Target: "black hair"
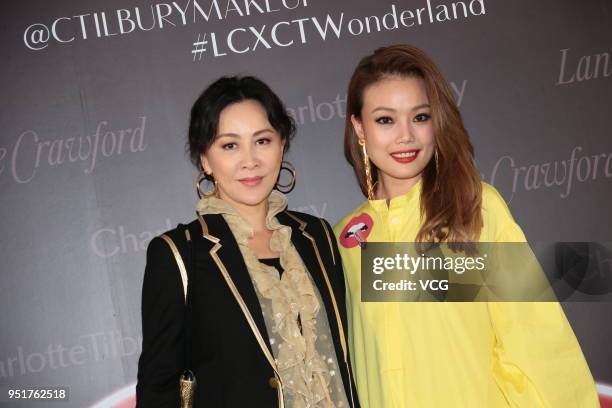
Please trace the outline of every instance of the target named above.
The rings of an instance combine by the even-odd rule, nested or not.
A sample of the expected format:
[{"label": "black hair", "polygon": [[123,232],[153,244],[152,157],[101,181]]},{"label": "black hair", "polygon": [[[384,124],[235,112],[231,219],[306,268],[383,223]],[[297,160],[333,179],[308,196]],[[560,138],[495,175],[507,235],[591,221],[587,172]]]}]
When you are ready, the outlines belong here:
[{"label": "black hair", "polygon": [[218,79],[209,85],[198,98],[191,109],[188,137],[188,149],[191,161],[196,167],[201,168],[200,155],[206,152],[214,140],[218,129],[220,115],[223,109],[232,104],[246,100],[253,100],[259,102],[267,113],[268,120],[272,126],[280,135],[284,143],[284,151],[288,150],[290,142],[296,131],[295,121],[288,114],[279,97],[262,81],[252,76],[226,76]]}]

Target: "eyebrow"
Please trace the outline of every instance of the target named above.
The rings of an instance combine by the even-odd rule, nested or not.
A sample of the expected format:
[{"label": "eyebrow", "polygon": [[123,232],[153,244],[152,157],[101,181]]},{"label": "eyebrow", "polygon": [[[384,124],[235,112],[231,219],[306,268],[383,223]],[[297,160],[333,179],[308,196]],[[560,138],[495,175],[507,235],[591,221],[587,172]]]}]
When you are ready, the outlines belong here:
[{"label": "eyebrow", "polygon": [[[381,106],[382,107],[378,107],[372,110],[371,113],[373,113],[380,110],[389,111],[395,112],[396,110],[392,108]],[[411,111],[415,111],[424,108],[430,108],[430,104],[426,103],[415,106],[411,110]]]},{"label": "eyebrow", "polygon": [[[228,137],[239,138],[240,136],[241,135],[234,133],[228,132],[226,133],[219,134],[215,137],[217,138],[224,137]],[[274,130],[269,128],[264,128],[266,129],[261,129],[253,133],[253,136],[257,136],[260,134],[268,132],[274,132]]]}]

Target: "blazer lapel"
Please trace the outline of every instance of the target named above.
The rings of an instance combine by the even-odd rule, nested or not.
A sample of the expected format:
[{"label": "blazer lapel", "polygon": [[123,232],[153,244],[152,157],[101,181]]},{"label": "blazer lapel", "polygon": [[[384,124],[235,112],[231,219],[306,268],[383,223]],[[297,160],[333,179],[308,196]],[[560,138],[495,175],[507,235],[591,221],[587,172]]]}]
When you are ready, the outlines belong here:
[{"label": "blazer lapel", "polygon": [[342,333],[344,332],[337,326],[340,319],[338,308],[328,272],[334,272],[325,270],[325,265],[322,259],[315,239],[306,231],[307,223],[301,219],[286,211],[278,214],[277,217],[282,224],[291,226],[292,232],[291,239],[306,267],[310,273],[323,301],[328,320],[333,337],[339,342],[342,350],[346,350],[346,345]]},{"label": "blazer lapel", "polygon": [[210,253],[219,268],[219,272],[228,276],[230,280],[228,285],[232,291],[231,285],[235,286],[238,296],[234,295],[239,303],[243,302],[249,312],[249,316],[243,312],[248,321],[252,317],[260,336],[255,332],[256,337],[262,336],[258,341],[263,340],[269,354],[271,356],[271,348],[261,308],[252,280],[242,256],[237,242],[222,215],[218,214],[207,214],[203,216],[199,215],[198,216],[203,227],[203,237],[215,243],[210,252]]},{"label": "blazer lapel", "polygon": [[312,276],[322,296],[324,296],[327,292],[326,286],[321,269],[318,263],[314,247],[315,243],[309,239],[305,230],[307,224],[300,219],[285,211],[277,215],[277,217],[282,224],[291,226],[291,241],[296,248],[305,265]]}]

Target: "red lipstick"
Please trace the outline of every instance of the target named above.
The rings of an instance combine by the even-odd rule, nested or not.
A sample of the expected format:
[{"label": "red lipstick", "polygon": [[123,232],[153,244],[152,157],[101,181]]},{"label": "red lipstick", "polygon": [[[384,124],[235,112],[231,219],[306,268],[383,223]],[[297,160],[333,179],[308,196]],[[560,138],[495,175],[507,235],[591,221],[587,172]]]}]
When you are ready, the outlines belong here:
[{"label": "red lipstick", "polygon": [[418,149],[406,149],[408,150],[403,150],[394,152],[390,154],[393,159],[400,163],[409,163],[415,160],[418,155],[419,151]]}]

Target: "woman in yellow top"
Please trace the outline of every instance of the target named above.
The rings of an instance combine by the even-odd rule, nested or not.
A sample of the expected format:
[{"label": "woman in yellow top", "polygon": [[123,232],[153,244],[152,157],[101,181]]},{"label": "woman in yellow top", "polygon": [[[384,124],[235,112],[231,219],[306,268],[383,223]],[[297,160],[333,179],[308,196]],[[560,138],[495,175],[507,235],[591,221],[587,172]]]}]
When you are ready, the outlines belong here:
[{"label": "woman in yellow top", "polygon": [[435,64],[419,49],[404,44],[379,49],[359,63],[349,83],[346,118],[345,153],[368,200],[340,221],[335,228],[346,273],[350,350],[360,402],[363,408],[466,407],[599,407],[593,379],[576,338],[558,302],[454,303],[361,303],[360,242],[526,242],[525,236],[514,220],[503,199],[494,187],[481,181],[473,159],[473,149],[448,85]]}]

